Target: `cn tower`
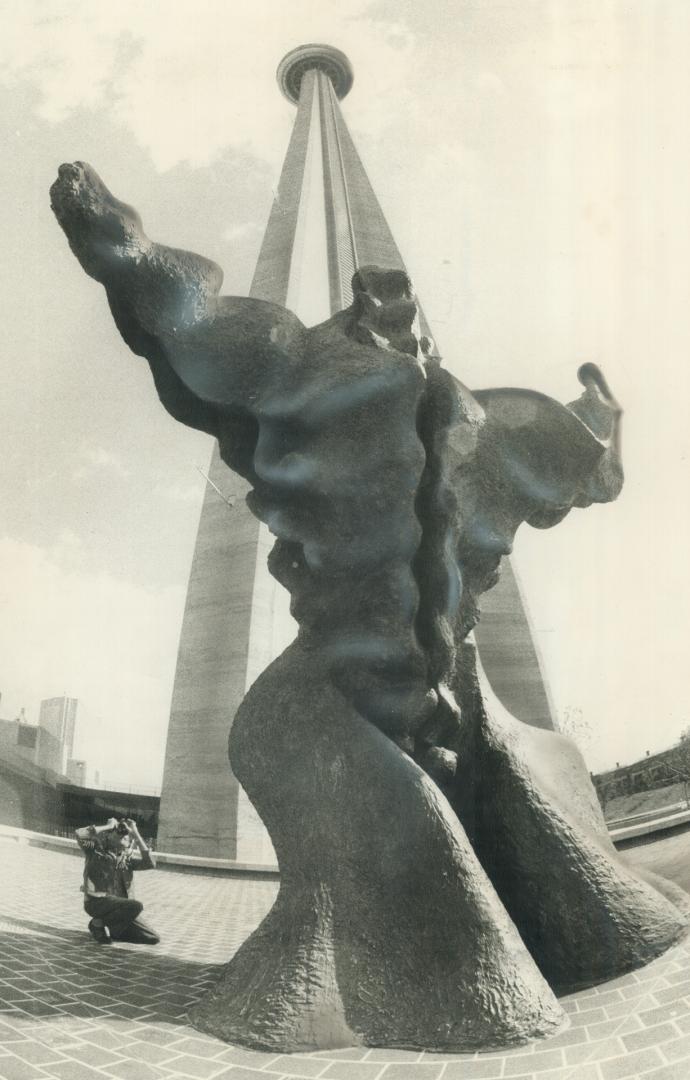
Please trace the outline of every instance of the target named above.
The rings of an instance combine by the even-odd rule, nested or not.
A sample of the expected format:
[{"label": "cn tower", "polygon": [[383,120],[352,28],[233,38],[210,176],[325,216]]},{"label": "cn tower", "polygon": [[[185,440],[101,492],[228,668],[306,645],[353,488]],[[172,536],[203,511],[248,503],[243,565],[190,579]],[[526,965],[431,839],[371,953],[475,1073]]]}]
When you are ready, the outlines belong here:
[{"label": "cn tower", "polygon": [[[295,635],[287,594],[266,570],[266,557],[273,543],[268,531],[251,515],[243,499],[248,486],[222,463],[216,446],[213,453],[190,574],[173,691],[162,788],[158,845],[162,851],[259,863],[274,862],[269,838],[227,764],[227,740],[233,717],[249,685]],[[250,289],[250,296],[290,307],[307,325],[319,322],[351,304],[351,278],[359,265],[406,269],[339,106],[354,84],[353,68],[345,53],[328,45],[307,44],[290,51],[278,65],[277,78],[281,91],[298,109]],[[500,584],[485,596],[477,641],[483,664],[496,693],[516,717],[541,727],[553,727],[548,696],[519,589],[508,559],[504,559]],[[434,338],[422,312],[422,332]],[[224,497],[236,495],[232,509]]]}]

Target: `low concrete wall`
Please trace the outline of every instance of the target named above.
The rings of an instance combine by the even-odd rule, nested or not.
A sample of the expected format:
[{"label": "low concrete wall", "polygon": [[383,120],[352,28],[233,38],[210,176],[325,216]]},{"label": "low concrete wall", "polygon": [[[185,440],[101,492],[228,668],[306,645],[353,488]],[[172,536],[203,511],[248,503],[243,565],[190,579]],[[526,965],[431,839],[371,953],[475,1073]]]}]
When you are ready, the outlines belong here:
[{"label": "low concrete wall", "polygon": [[668,814],[661,814],[650,820],[648,819],[636,822],[632,819],[624,819],[627,823],[617,822],[616,828],[608,830],[611,838],[615,844],[654,834],[661,833],[690,823],[690,809],[684,808],[683,810]]},{"label": "low concrete wall", "polygon": [[664,817],[690,808],[687,803],[685,801],[656,807],[649,810],[627,815],[623,817],[608,819],[606,821],[609,831],[634,825]]},{"label": "low concrete wall", "polygon": [[[196,874],[237,876],[246,879],[278,879],[280,875],[277,866],[243,863],[237,861],[180,855],[155,851],[157,869],[178,871]],[[81,858],[81,851],[75,840],[11,826],[0,825],[0,840],[12,841],[63,853]]]}]

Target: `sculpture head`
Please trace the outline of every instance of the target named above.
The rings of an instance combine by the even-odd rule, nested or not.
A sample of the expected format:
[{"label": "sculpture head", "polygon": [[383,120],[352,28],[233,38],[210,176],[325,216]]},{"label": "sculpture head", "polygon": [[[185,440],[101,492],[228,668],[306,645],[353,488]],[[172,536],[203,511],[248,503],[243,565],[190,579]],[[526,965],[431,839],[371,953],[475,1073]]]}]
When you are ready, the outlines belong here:
[{"label": "sculpture head", "polygon": [[404,270],[386,269],[368,264],[359,268],[352,278],[353,302],[353,313],[355,320],[355,335],[363,342],[421,357],[431,351],[430,339],[421,336],[416,298],[411,280]]},{"label": "sculpture head", "polygon": [[58,177],[50,189],[51,207],[68,238],[70,246],[88,274],[100,281],[105,269],[116,262],[120,255],[146,251],[151,244],[143,234],[141,218],[135,209],[117,199],[109,190],[92,167],[84,162],[61,164],[58,171]]}]

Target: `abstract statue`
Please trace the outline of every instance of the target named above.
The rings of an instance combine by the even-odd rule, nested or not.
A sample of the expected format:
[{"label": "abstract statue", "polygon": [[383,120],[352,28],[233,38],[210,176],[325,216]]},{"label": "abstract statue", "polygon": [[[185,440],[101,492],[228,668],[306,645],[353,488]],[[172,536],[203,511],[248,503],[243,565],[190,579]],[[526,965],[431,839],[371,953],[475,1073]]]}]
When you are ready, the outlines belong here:
[{"label": "abstract statue", "polygon": [[478,618],[478,597],[493,585],[520,523],[550,528],[574,508],[615,499],[622,484],[618,442],[619,411],[598,369],[588,364],[578,373],[586,391],[568,407],[531,391],[497,390],[471,394],[441,366],[417,331],[415,298],[405,273],[366,266],[356,273],[352,307],[309,329],[288,310],[260,300],[218,296],[222,271],[207,259],[150,242],[135,211],[114,198],[88,165],[63,165],[51,192],[53,209],[85,271],[105,286],[113,317],[128,347],[147,358],[162,403],[175,419],[216,436],[224,462],[251,482],[250,508],[276,535],[270,571],[290,591],[299,637],[253,684],[235,718],[230,739],[230,762],[271,834],[281,869],[280,892],[272,910],[227,966],[219,982],[193,1013],[194,1024],[227,1040],[284,1051],[362,1044],[453,1051],[512,1045],[557,1031],[564,1018],[555,993],[587,986],[641,966],[678,940],[688,923],[683,893],[667,882],[646,878],[620,861],[609,839],[583,760],[569,739],[519,723],[495,700],[478,667],[470,633]]}]

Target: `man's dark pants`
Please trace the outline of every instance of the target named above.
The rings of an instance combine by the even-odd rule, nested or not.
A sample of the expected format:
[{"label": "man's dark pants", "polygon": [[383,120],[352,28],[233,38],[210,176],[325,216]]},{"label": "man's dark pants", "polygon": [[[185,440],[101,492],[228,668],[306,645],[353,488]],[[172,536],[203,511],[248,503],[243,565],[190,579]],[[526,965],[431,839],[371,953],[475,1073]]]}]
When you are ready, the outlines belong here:
[{"label": "man's dark pants", "polygon": [[112,896],[92,897],[85,900],[84,909],[91,918],[100,919],[109,930],[112,940],[132,943],[154,945],[160,941],[158,936],[139,916],[143,910],[143,905],[137,900]]}]

